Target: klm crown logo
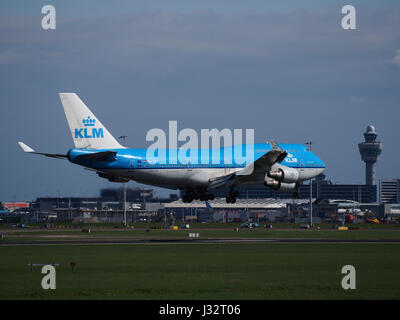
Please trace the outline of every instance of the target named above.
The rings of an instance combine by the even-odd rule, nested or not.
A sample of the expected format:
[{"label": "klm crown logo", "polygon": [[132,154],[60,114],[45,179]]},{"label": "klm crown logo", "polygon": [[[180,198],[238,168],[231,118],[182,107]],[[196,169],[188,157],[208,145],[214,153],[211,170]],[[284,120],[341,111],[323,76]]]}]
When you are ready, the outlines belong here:
[{"label": "klm crown logo", "polygon": [[95,119],[91,119],[89,115],[87,119],[83,119],[82,121],[85,127],[86,126],[94,126],[96,121]]},{"label": "klm crown logo", "polygon": [[[82,138],[80,139],[87,138],[103,138],[104,136],[103,132],[103,128],[95,128],[96,120],[97,119],[91,119],[89,115],[86,119],[82,119],[82,122],[85,128],[75,128],[75,132],[74,133],[75,139]],[[93,127],[92,129],[88,128],[86,127]]]}]

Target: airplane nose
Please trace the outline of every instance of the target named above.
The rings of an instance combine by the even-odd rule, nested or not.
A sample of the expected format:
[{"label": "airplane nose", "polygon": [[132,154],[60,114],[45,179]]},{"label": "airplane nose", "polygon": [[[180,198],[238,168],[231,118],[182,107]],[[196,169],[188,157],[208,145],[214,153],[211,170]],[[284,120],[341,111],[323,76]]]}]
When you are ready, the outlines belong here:
[{"label": "airplane nose", "polygon": [[318,157],[315,154],[314,156],[314,160],[315,168],[316,166],[314,173],[315,171],[315,177],[321,174],[325,171],[326,167],[325,163]]}]

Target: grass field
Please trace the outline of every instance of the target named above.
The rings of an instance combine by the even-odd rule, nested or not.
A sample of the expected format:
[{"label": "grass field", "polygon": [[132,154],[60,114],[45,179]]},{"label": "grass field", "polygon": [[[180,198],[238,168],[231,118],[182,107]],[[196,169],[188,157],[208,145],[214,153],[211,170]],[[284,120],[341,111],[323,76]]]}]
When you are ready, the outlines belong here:
[{"label": "grass field", "polygon": [[[272,243],[270,244],[179,244],[123,245],[74,245],[0,246],[0,299],[200,299],[400,299],[400,244],[353,244],[340,244]],[[40,267],[34,267],[32,272],[28,266],[28,262],[47,263],[56,262],[61,264],[57,269],[57,289],[48,291],[41,288],[41,278]],[[357,273],[357,290],[343,290],[340,285],[342,277],[341,267],[349,264],[355,266]],[[72,273],[69,262],[74,262],[78,265]]]}]

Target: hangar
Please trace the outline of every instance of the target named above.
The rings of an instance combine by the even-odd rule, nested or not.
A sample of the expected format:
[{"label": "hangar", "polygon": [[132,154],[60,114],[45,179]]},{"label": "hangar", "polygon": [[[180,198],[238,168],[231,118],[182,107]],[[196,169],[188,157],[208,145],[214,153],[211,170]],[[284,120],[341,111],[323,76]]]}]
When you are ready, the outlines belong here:
[{"label": "hangar", "polygon": [[164,204],[166,211],[174,214],[176,218],[187,221],[210,222],[233,222],[244,221],[250,219],[256,219],[262,221],[269,221],[276,220],[280,217],[284,218],[287,214],[287,208],[288,204],[295,205],[301,205],[310,201],[306,199],[276,199],[270,198],[248,199],[238,198],[236,203],[226,203],[226,198],[218,198],[207,202],[196,200],[191,203],[184,203],[181,199],[168,203]]}]

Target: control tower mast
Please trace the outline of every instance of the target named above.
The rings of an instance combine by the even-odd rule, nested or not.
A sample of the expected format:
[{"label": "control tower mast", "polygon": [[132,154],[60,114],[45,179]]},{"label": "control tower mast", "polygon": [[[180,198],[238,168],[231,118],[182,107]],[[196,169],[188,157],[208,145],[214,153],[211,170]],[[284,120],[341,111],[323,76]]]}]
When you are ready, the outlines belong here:
[{"label": "control tower mast", "polygon": [[376,140],[377,134],[374,126],[369,125],[364,133],[365,141],[358,144],[360,154],[362,159],[366,164],[366,185],[376,185],[375,178],[375,165],[382,151],[383,145],[382,143]]}]

